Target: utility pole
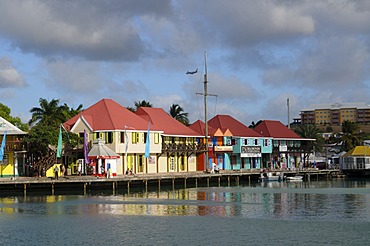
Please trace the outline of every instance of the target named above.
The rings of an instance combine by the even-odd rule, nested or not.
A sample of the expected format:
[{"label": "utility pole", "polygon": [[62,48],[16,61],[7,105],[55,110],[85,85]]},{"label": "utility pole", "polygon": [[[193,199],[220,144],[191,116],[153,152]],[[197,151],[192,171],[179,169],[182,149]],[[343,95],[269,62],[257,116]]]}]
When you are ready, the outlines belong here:
[{"label": "utility pole", "polygon": [[207,83],[208,85],[207,70],[207,54],[205,51],[204,53],[205,68],[204,79],[204,92],[202,93],[196,93],[196,94],[205,96],[204,97],[204,106],[205,130],[205,139],[206,149],[205,153],[204,170],[206,171],[209,166],[209,156],[208,151],[209,146],[208,133],[208,129],[207,102],[207,96],[218,96],[213,94],[208,94],[208,90]]},{"label": "utility pole", "polygon": [[288,125],[288,129],[290,129],[290,111],[289,98],[287,98],[287,105],[288,117],[287,115],[288,119],[288,123],[287,121]]}]

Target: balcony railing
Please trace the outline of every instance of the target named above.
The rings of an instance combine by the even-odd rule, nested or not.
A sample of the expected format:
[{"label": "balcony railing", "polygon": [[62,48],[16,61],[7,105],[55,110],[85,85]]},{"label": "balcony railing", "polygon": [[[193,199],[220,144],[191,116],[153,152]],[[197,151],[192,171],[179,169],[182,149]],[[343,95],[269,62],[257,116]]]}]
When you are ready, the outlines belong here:
[{"label": "balcony railing", "polygon": [[203,144],[183,144],[169,143],[165,143],[163,144],[162,145],[162,152],[202,152],[206,151],[206,146]]},{"label": "balcony railing", "polygon": [[27,146],[26,144],[19,141],[7,141],[5,147],[5,152],[23,151],[26,151],[27,150]]}]

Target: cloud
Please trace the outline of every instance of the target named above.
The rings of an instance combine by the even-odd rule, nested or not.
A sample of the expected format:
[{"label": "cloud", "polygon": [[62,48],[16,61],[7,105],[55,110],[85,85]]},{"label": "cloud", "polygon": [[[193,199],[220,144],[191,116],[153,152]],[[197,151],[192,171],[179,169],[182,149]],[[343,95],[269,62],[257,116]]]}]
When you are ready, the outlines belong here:
[{"label": "cloud", "polygon": [[61,1],[15,0],[2,2],[0,10],[0,30],[8,35],[13,40],[13,44],[26,52],[30,52],[48,57],[62,56],[67,57],[81,57],[89,60],[124,61],[132,61],[137,60],[147,52],[149,44],[144,41],[137,29],[136,24],[137,20],[141,15],[158,16],[165,15],[170,7],[170,1],[156,1],[156,5],[151,1],[110,1],[106,2],[100,1],[72,1]]},{"label": "cloud", "polygon": [[23,87],[27,85],[23,77],[12,64],[11,60],[9,58],[5,57],[0,57],[0,88],[18,88]]}]

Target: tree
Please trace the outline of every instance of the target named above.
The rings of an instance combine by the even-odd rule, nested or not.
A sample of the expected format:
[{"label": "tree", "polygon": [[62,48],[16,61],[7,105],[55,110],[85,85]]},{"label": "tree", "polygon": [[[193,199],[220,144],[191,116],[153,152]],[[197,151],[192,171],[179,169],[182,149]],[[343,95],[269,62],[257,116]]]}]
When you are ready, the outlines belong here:
[{"label": "tree", "polygon": [[21,130],[26,131],[28,131],[28,125],[24,123],[22,123],[20,118],[18,117],[13,117],[10,115],[11,111],[10,108],[5,105],[1,103],[0,104],[0,116],[4,118],[4,119],[8,121],[12,124],[17,127]]},{"label": "tree", "polygon": [[189,125],[188,113],[185,113],[182,107],[177,104],[172,104],[172,106],[170,108],[170,112],[169,112],[172,117],[185,125]]},{"label": "tree", "polygon": [[341,150],[344,151],[348,151],[358,145],[361,145],[362,140],[361,139],[361,133],[359,130],[359,126],[354,122],[352,122],[347,120],[342,122],[342,133],[341,137],[337,140],[341,143]]},{"label": "tree", "polygon": [[135,106],[136,110],[141,107],[152,107],[152,104],[151,103],[144,100],[142,101],[137,101],[135,102]]},{"label": "tree", "polygon": [[134,107],[128,106],[125,108],[132,112],[135,112],[136,110]]},{"label": "tree", "polygon": [[59,99],[53,99],[49,102],[45,99],[41,98],[39,99],[40,107],[33,107],[30,111],[31,114],[32,112],[32,117],[29,122],[30,126],[36,123],[37,124],[42,124],[50,126],[57,126],[66,120],[65,114],[63,112],[67,109],[63,106],[59,106]]},{"label": "tree", "polygon": [[313,141],[302,141],[301,149],[303,150],[304,159],[303,162],[305,163],[311,153],[316,152],[322,152],[323,148],[325,142],[322,136],[320,129],[315,126],[316,125],[308,124],[302,124],[297,127],[294,130],[300,137],[310,139],[316,139]]},{"label": "tree", "polygon": [[[35,107],[30,110],[32,117],[28,124],[33,125],[26,140],[28,143],[28,154],[34,156],[34,168],[40,171],[43,168],[48,169],[50,164],[54,164],[56,160],[55,153],[57,142],[58,142],[59,130],[60,125],[80,112],[81,112],[83,106],[79,105],[76,109],[71,108],[66,104],[59,106],[59,99],[54,99],[49,102],[45,99],[40,98],[40,107]],[[70,146],[76,146],[79,140],[79,136],[77,134],[67,133],[63,130],[63,141]]]},{"label": "tree", "polygon": [[78,114],[82,111],[83,111],[83,106],[81,103],[76,109],[70,108],[66,103],[62,106],[62,110],[65,118],[63,121],[63,122],[66,121],[71,118]]}]

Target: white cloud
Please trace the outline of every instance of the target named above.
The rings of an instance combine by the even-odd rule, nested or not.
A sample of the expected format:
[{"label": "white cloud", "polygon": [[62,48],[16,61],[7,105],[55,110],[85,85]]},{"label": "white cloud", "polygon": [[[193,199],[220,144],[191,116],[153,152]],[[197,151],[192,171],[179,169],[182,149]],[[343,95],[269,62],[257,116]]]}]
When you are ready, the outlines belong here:
[{"label": "white cloud", "polygon": [[10,59],[6,57],[0,57],[0,88],[17,88],[26,86],[26,83],[23,77],[12,64]]}]

